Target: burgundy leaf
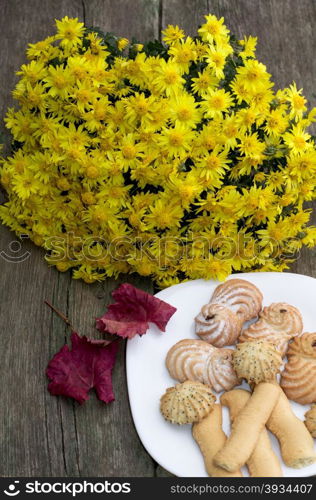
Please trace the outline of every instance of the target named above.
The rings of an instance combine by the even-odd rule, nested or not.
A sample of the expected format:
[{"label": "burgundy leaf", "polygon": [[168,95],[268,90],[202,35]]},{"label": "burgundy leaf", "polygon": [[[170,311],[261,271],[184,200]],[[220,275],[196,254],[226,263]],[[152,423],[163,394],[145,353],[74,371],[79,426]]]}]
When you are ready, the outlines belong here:
[{"label": "burgundy leaf", "polygon": [[149,322],[155,323],[161,331],[165,331],[165,328],[169,320],[175,312],[176,308],[161,300],[137,288],[130,284],[126,283],[120,286],[112,293],[115,303],[108,306],[108,311],[101,317],[96,320],[97,327],[100,331],[104,331],[124,337],[133,338],[136,334],[143,335],[147,330],[149,326]]},{"label": "burgundy leaf", "polygon": [[61,395],[71,397],[75,399],[81,404],[89,398],[88,393],[90,389],[95,388],[98,398],[106,403],[113,401],[114,397],[112,386],[112,371],[114,366],[119,345],[117,340],[110,342],[102,340],[100,341],[91,340],[84,336],[80,337],[77,333],[73,332],[71,336],[72,347],[70,351],[68,345],[64,345],[55,355],[49,363],[46,372],[47,376],[51,381],[48,386],[48,389],[52,395]]}]

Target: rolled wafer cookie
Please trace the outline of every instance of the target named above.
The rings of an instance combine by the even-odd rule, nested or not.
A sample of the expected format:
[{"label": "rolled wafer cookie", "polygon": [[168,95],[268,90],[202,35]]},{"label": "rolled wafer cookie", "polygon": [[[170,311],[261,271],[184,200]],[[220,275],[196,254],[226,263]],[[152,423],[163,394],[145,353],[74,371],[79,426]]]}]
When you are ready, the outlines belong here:
[{"label": "rolled wafer cookie", "polygon": [[[279,460],[272,448],[268,434],[265,428],[263,428],[253,451],[247,462],[247,466],[251,477],[282,477],[283,475]],[[227,406],[229,409],[231,422],[233,423],[242,409],[246,404],[251,396],[251,392],[241,389],[237,389],[224,393],[220,398],[222,405]]]},{"label": "rolled wafer cookie", "polygon": [[253,393],[244,407],[237,416],[234,421],[231,434],[221,450],[214,456],[214,463],[228,471],[232,472],[241,468],[248,460],[255,448],[261,432],[265,425],[280,395],[280,390],[274,383],[262,382],[255,387]]},{"label": "rolled wafer cookie", "polygon": [[209,476],[214,477],[242,477],[242,473],[240,471],[232,472],[228,472],[221,468],[216,466],[213,462],[213,459],[216,453],[222,448],[225,443],[227,438],[222,429],[222,412],[220,404],[215,404],[210,414],[205,417],[202,421],[193,424],[192,429],[192,434],[200,449],[203,455],[206,469]]},{"label": "rolled wafer cookie", "polygon": [[289,401],[281,388],[279,388],[280,396],[266,424],[268,429],[276,436],[279,441],[282,457],[285,464],[290,467],[295,468],[302,468],[316,462],[316,454],[314,450],[314,441],[304,424],[293,412]]}]

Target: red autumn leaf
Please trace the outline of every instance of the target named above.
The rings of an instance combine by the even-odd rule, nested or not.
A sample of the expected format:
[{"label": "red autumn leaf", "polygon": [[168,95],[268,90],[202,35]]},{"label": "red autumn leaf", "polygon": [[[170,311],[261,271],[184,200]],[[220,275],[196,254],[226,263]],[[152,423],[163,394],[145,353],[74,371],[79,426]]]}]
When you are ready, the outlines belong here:
[{"label": "red autumn leaf", "polygon": [[97,327],[100,331],[104,331],[118,335],[124,338],[132,338],[137,334],[141,335],[145,333],[149,327],[149,322],[155,323],[161,331],[165,331],[165,328],[169,320],[176,310],[176,308],[161,300],[137,288],[130,284],[124,283],[111,294],[115,300],[114,304],[109,305],[108,310],[102,317],[96,320]]},{"label": "red autumn leaf", "polygon": [[98,398],[103,402],[108,403],[115,400],[112,387],[112,371],[114,366],[119,345],[118,340],[110,342],[105,340],[97,341],[89,339],[85,336],[80,337],[77,333],[73,332],[71,336],[72,347],[70,351],[68,345],[64,345],[55,355],[49,363],[46,372],[47,376],[51,381],[48,386],[48,389],[52,395],[61,395],[71,397],[75,399],[81,404],[89,398],[88,393],[90,389],[95,388]]}]

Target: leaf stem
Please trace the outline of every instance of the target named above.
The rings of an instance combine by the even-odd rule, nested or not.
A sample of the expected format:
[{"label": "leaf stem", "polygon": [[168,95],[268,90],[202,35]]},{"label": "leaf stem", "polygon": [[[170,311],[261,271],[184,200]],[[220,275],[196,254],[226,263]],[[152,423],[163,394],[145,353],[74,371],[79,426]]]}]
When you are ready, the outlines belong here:
[{"label": "leaf stem", "polygon": [[44,303],[53,311],[65,322],[67,326],[74,330],[74,329],[70,321],[65,315],[52,305],[49,301],[45,300],[44,299]]}]

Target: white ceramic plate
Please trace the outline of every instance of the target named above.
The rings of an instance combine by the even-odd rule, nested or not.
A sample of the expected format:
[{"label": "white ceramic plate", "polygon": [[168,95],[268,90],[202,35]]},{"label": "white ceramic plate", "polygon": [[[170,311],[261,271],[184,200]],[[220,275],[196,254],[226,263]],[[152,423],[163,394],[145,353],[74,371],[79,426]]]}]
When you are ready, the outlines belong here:
[{"label": "white ceramic plate", "polygon": [[[146,335],[128,341],[126,356],[128,390],[131,409],[136,429],[143,444],[149,454],[164,468],[178,477],[207,477],[201,453],[191,434],[191,425],[177,426],[166,422],[159,412],[159,399],[166,389],[176,383],[170,376],[165,366],[165,360],[168,350],[179,340],[187,338],[197,339],[194,332],[194,318],[203,304],[208,302],[218,282],[213,281],[195,280],[170,287],[158,293],[158,297],[176,307],[178,309],[169,322],[165,333],[160,332],[156,326],[152,325]],[[316,331],[316,279],[302,275],[286,273],[242,273],[230,277],[249,280],[259,287],[264,297],[264,306],[274,302],[286,302],[299,308],[303,316],[304,324],[304,331]],[[283,475],[290,477],[308,476],[316,474],[316,464],[300,469],[292,469],[283,465]],[[293,410],[298,417],[302,419],[308,407],[291,402]],[[223,416],[223,428],[227,435],[230,430],[228,410],[224,407]],[[280,456],[278,443],[275,437],[270,434],[275,452]]]}]

